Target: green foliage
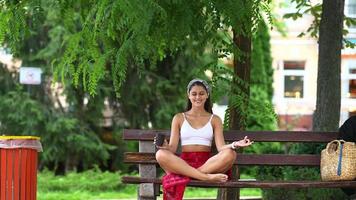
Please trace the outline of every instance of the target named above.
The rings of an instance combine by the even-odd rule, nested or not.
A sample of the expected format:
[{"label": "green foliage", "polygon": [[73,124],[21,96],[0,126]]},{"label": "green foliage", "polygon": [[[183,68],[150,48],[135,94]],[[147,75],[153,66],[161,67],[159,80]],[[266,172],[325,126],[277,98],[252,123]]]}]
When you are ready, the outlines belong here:
[{"label": "green foliage", "polygon": [[[39,126],[46,151],[43,155],[45,165],[56,165],[63,163],[76,166],[79,162],[86,167],[107,160],[109,151],[122,152],[123,148],[114,150],[100,141],[102,111],[108,107],[114,112],[113,129],[120,130],[125,127],[134,128],[168,128],[173,114],[181,111],[185,103],[185,85],[192,77],[205,77],[204,71],[211,68],[218,73],[217,59],[234,54],[238,58],[238,51],[230,35],[231,31],[248,36],[255,32],[261,18],[261,11],[268,11],[269,1],[208,1],[189,1],[185,0],[171,1],[131,1],[126,0],[78,1],[37,0],[14,3],[6,1],[1,3],[1,15],[6,16],[0,19],[0,40],[3,46],[23,59],[24,65],[41,67],[44,72],[44,84],[32,91],[29,97],[38,100],[44,118]],[[52,73],[56,74],[55,81],[59,80],[62,92],[51,89]],[[231,79],[229,70],[220,76],[227,80]],[[58,96],[66,96],[66,102],[62,105]],[[10,23],[16,28],[11,30]],[[249,86],[241,81],[241,85]],[[12,12],[19,16],[13,17]],[[237,101],[241,96],[236,96]],[[248,94],[242,98],[248,98]]]},{"label": "green foliage", "polygon": [[[251,57],[252,66],[256,66],[251,68],[251,84],[253,85],[255,84],[262,88],[266,91],[268,96],[267,98],[270,102],[272,100],[273,92],[273,86],[272,88],[273,80],[273,74],[274,72],[272,66],[272,61],[271,50],[269,30],[268,25],[263,21],[259,24],[259,28],[253,40],[253,49]],[[255,80],[259,78],[261,81]]]},{"label": "green foliage", "polygon": [[[253,45],[251,59],[251,79],[249,84],[234,75],[232,69],[223,64],[214,62],[210,63],[210,69],[214,75],[212,79],[213,92],[213,99],[220,99],[225,95],[229,95],[229,104],[228,109],[233,108],[238,110],[238,111],[247,115],[246,120],[240,122],[245,124],[248,130],[272,130],[276,129],[276,114],[274,113],[274,109],[271,102],[273,93],[272,82],[272,74],[273,74],[271,53],[270,52],[269,35],[267,26],[264,22],[260,24],[259,29],[253,37]],[[228,128],[230,117],[230,113],[226,111],[225,116],[224,128]],[[241,87],[231,87],[232,78],[235,78],[236,82]],[[244,91],[250,88],[250,94],[245,94]],[[246,100],[248,100],[249,104],[245,104]]]},{"label": "green foliage", "polygon": [[135,185],[125,185],[121,184],[121,178],[122,174],[119,172],[103,172],[97,169],[93,169],[81,173],[71,172],[64,176],[56,176],[54,173],[47,170],[43,170],[42,172],[38,173],[38,185],[37,198],[40,200],[71,200],[94,199],[130,198],[136,196],[136,190],[137,190]]},{"label": "green foliage", "polygon": [[[83,121],[84,117],[78,118],[70,112],[65,113],[59,108],[53,105],[54,102],[48,100],[54,97],[50,95],[43,95],[42,90],[49,89],[42,86],[46,85],[32,86],[23,86],[18,84],[18,73],[9,71],[5,66],[0,67],[1,72],[0,81],[0,112],[3,113],[0,117],[0,134],[11,135],[33,135],[41,137],[41,142],[44,148],[44,152],[40,154],[41,165],[53,166],[55,169],[60,162],[65,163],[69,160],[78,162],[79,157],[84,168],[89,168],[94,164],[100,164],[109,158],[108,150],[114,148],[102,142],[99,137],[89,125]],[[92,126],[98,123],[92,122],[89,124]],[[97,110],[94,109],[87,113],[92,113]],[[95,106],[102,110],[98,104]],[[96,113],[95,116],[101,116]],[[83,115],[88,117],[91,115]]]},{"label": "green foliage", "polygon": [[[31,99],[27,93],[20,92],[20,85],[18,91],[13,91],[9,92],[4,95],[0,96],[0,113],[7,113],[0,116],[1,127],[1,134],[12,135],[10,134],[17,135],[17,134],[24,135],[38,135],[41,130],[39,127],[43,124],[45,118],[42,105],[35,101]],[[31,116],[31,119],[28,119],[28,116]]]},{"label": "green foliage", "polygon": [[[16,5],[6,1],[1,4],[3,9],[1,13],[4,17],[0,21],[0,41],[5,41],[13,52],[19,50],[19,42],[28,38],[23,31],[46,35],[48,30],[50,40],[46,48],[39,52],[38,56],[48,56],[56,51],[62,56],[50,57],[55,73],[63,82],[67,82],[65,77],[69,77],[77,87],[81,81],[85,89],[91,94],[96,94],[96,89],[99,81],[104,80],[107,76],[111,76],[117,96],[120,96],[120,89],[126,77],[129,66],[133,64],[140,69],[151,69],[167,55],[174,54],[193,41],[200,50],[210,43],[216,50],[228,53],[237,52],[231,39],[227,42],[220,39],[218,31],[227,33],[232,29],[238,34],[249,35],[256,31],[262,12],[269,13],[269,1],[262,1],[258,0],[250,1],[241,0],[237,1],[189,1],[185,0],[179,1],[131,1],[126,0],[114,1],[110,0],[98,1],[44,1],[39,0],[35,1],[22,1]],[[39,28],[39,24],[45,19],[46,25],[44,29]],[[9,20],[15,29],[10,29]],[[34,23],[28,24],[27,19]],[[14,12],[17,17],[12,16]]]},{"label": "green foliage", "polygon": [[266,93],[263,89],[256,86],[251,86],[250,92],[251,96],[249,104],[249,115],[247,121],[248,127],[247,125],[247,130],[276,130],[277,126],[277,116],[275,113],[274,108],[272,104],[268,99],[268,97]]},{"label": "green foliage", "polygon": [[6,14],[7,13],[1,12],[0,14],[0,18],[4,20],[1,20],[0,21],[0,43],[3,43],[5,38],[6,32],[7,32],[6,29],[6,22],[5,18],[6,19],[8,18]]},{"label": "green foliage", "polygon": [[[46,149],[43,153],[45,160],[44,164],[49,164],[45,162],[55,162],[71,160],[74,162],[82,161],[85,169],[91,168],[95,163],[99,164],[98,160],[99,161],[105,161],[109,158],[108,150],[114,148],[109,145],[103,143],[100,139],[97,134],[85,126],[85,124],[81,124],[77,119],[64,116],[57,115],[55,119],[51,119],[46,126],[46,134],[43,134],[42,138],[46,145],[47,145]],[[79,163],[73,163],[77,165]]]},{"label": "green foliage", "polygon": [[[277,130],[277,116],[275,113],[272,103],[273,88],[272,87],[273,80],[272,79],[273,74],[269,31],[266,24],[263,22],[259,25],[259,29],[252,41],[251,70],[249,110],[249,114],[247,118],[247,130],[255,131],[272,130]],[[249,168],[245,169],[247,173],[253,174],[258,180],[283,180],[283,167],[256,167],[254,168]],[[283,153],[283,148],[281,144],[277,142],[273,143],[268,142],[255,144],[250,148],[246,149],[246,152],[252,152],[260,154],[266,154],[270,153],[274,154]],[[277,199],[280,192],[280,190],[268,190],[262,189],[262,195],[264,199],[275,198]]]},{"label": "green foliage", "polygon": [[[203,76],[203,72],[198,67],[204,65],[203,53],[205,48],[192,40],[184,42],[184,48],[178,48],[172,47],[172,52],[168,54],[162,50],[150,48],[157,40],[147,41],[144,32],[134,37],[128,32],[128,28],[138,32],[143,26],[148,26],[145,20],[136,22],[140,16],[133,6],[133,1],[126,2],[122,1],[79,2],[41,1],[41,26],[27,27],[33,34],[23,39],[24,41],[16,47],[8,47],[7,50],[17,51],[17,55],[21,57],[25,66],[40,66],[44,72],[42,79],[44,83],[39,86],[28,86],[30,93],[26,94],[23,89],[18,91],[26,97],[17,96],[38,105],[37,111],[44,116],[37,121],[30,121],[28,117],[29,112],[15,112],[15,116],[25,120],[21,123],[29,122],[38,124],[34,126],[13,126],[17,121],[4,120],[1,126],[7,134],[11,131],[21,135],[25,128],[31,133],[42,136],[42,142],[46,152],[42,153],[41,164],[55,169],[61,165],[74,169],[79,165],[86,169],[95,164],[104,164],[109,158],[108,152],[115,153],[110,159],[117,163],[124,149],[124,144],[118,138],[109,142],[115,145],[122,144],[116,149],[103,143],[100,138],[102,130],[103,113],[104,109],[110,109],[114,115],[112,119],[114,134],[120,134],[123,127],[140,128],[168,128],[173,114],[182,111],[185,105],[185,85],[192,77]],[[18,73],[2,73],[0,79],[5,78],[0,91],[5,94],[14,89],[18,79]],[[141,53],[147,55],[151,52],[159,51],[159,58],[154,67],[136,53],[137,48],[141,49]],[[61,73],[62,84],[55,88],[51,88],[53,70],[57,75]],[[122,84],[119,91],[121,98],[117,100],[112,86],[116,82]],[[3,103],[4,112],[11,113],[18,105],[10,107]],[[176,33],[176,27],[170,23],[166,23],[173,37]],[[60,70],[56,64],[65,64],[65,70]],[[125,67],[123,72],[120,67],[114,68],[116,63]],[[17,4],[13,9],[20,9],[23,4]],[[188,21],[195,20],[193,11]],[[177,18],[187,17],[180,12],[180,16],[171,16]],[[169,42],[163,42],[155,45],[165,46]],[[144,10],[150,11],[150,7],[143,7],[140,12]],[[9,38],[5,38],[4,43],[11,42]],[[125,78],[126,82],[119,81],[120,77]],[[178,14],[171,9],[170,15]],[[89,91],[96,96],[91,96],[85,92]],[[9,98],[10,103],[19,102]],[[59,98],[66,97],[65,103]],[[152,18],[150,23],[158,23]],[[53,69],[47,66],[52,63]],[[148,31],[160,32],[153,29]],[[175,42],[182,42],[180,38]],[[134,9],[135,13],[129,10]],[[122,19],[117,23],[118,18]],[[180,11],[184,12],[185,8]]]},{"label": "green foliage", "polygon": [[[243,80],[239,78],[234,76],[232,69],[225,65],[221,63],[216,64],[211,63],[213,67],[211,69],[213,73],[212,81],[213,93],[212,98],[216,101],[220,100],[220,99],[228,97],[228,101],[229,101],[227,109],[225,113],[224,120],[224,127],[225,129],[229,128],[229,124],[231,119],[229,109],[236,109],[240,112],[246,114],[248,113],[248,105],[244,103],[250,97],[244,93],[240,87],[231,87],[232,82],[234,77],[237,83],[239,83],[241,87],[245,88],[249,86]],[[244,120],[239,123],[245,124],[247,122]]]},{"label": "green foliage", "polygon": [[[261,22],[259,29],[253,39],[252,57],[251,78],[250,84],[246,84],[243,80],[237,78],[237,83],[241,85],[241,88],[236,87],[232,88],[231,85],[232,79],[234,75],[231,68],[219,63],[212,63],[213,67],[211,68],[214,75],[212,80],[213,92],[214,90],[213,97],[218,99],[225,95],[229,95],[229,106],[243,113],[247,114],[247,118],[244,122],[247,130],[275,130],[277,126],[276,121],[277,118],[272,105],[272,79],[268,77],[273,73],[272,66],[268,30],[267,26]],[[283,179],[283,172],[282,168],[274,167],[269,167],[255,168],[248,167],[240,169],[242,172],[262,180]],[[283,151],[280,143],[263,143],[261,144],[256,144],[246,149],[246,153],[252,152],[259,153],[280,153]],[[226,112],[224,126],[228,128],[230,117],[229,112]],[[242,90],[248,87],[250,87],[250,94],[246,95]],[[264,197],[268,197],[269,195],[267,191],[263,191]],[[248,106],[245,103],[247,98],[249,102]]]},{"label": "green foliage", "polygon": [[47,170],[45,170],[39,174],[38,179],[38,183],[40,191],[57,191],[59,190],[67,192],[74,191],[88,191],[93,192],[110,191],[114,191],[120,189],[119,181],[120,173],[118,172],[102,172],[97,169],[92,170],[88,170],[84,172],[80,173],[72,172],[69,173],[65,176],[55,176],[54,173]]},{"label": "green foliage", "polygon": [[273,75],[272,62],[270,46],[270,38],[267,26],[264,22],[262,22],[252,42],[251,67],[250,91],[250,95],[247,122],[247,130],[275,130],[277,127],[276,121],[277,117],[274,111],[272,104],[272,100],[273,90],[272,85],[273,81],[272,76]]},{"label": "green foliage", "polygon": [[90,167],[93,163],[97,163],[108,158],[108,154],[107,150],[110,149],[110,146],[103,144],[95,133],[81,124],[78,120],[50,110],[52,108],[46,108],[38,101],[31,99],[28,93],[20,90],[15,91],[11,91],[4,95],[0,96],[0,113],[7,113],[0,116],[1,128],[2,134],[11,135],[35,135],[40,137],[45,150],[41,155],[43,164],[63,162],[74,157],[78,159],[80,157],[83,161],[83,163],[86,168]]},{"label": "green foliage", "polygon": [[42,17],[42,11],[40,5],[40,0],[32,0],[30,1],[4,1],[0,2],[0,8],[1,12],[0,16],[0,41],[2,45],[7,47],[13,50],[13,53],[17,53],[21,45],[21,41],[25,40],[27,38],[32,34],[30,29],[38,26],[40,21],[39,19]]},{"label": "green foliage", "polygon": [[[166,5],[164,1],[161,5],[152,1],[102,1],[97,3],[92,2],[86,5],[80,7],[85,15],[79,18],[80,23],[83,25],[79,31],[68,38],[64,43],[65,52],[63,58],[58,62],[53,62],[56,69],[56,74],[69,75],[73,76],[74,85],[78,85],[81,76],[84,88],[94,95],[98,81],[103,79],[105,72],[102,70],[107,64],[110,68],[112,80],[115,87],[117,96],[121,96],[119,90],[126,77],[130,63],[134,63],[141,73],[145,66],[143,61],[147,59],[151,61],[149,66],[155,66],[156,61],[162,58],[162,50],[166,48],[175,52],[177,47],[175,43],[181,40],[177,35],[181,31],[190,31],[192,27],[197,27],[188,23],[174,24],[174,27],[169,20],[180,22],[186,21],[194,23],[195,18],[189,14],[190,10],[185,8],[196,9],[197,5],[188,4],[180,2],[177,6],[181,6],[181,9],[169,10],[171,5]],[[64,16],[69,23],[64,27],[72,27],[71,17]],[[94,69],[99,69],[93,72],[89,61],[94,63]],[[162,6],[167,6],[166,11]]]}]

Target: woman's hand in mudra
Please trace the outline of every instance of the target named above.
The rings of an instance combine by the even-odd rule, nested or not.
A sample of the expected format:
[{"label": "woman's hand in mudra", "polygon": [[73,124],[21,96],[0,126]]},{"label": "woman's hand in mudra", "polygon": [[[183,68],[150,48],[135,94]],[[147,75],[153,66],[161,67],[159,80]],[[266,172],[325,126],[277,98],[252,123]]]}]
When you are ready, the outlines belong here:
[{"label": "woman's hand in mudra", "polygon": [[252,143],[253,145],[253,141],[252,141],[246,136],[245,135],[244,139],[238,141],[234,141],[232,144],[232,147],[236,148],[241,147],[246,147],[251,145]]}]

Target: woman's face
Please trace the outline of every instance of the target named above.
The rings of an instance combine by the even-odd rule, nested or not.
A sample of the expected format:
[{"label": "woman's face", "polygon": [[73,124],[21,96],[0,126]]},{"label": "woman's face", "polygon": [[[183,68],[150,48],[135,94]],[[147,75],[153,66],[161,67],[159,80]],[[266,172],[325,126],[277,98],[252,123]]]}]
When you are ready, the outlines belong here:
[{"label": "woman's face", "polygon": [[196,86],[192,86],[191,90],[189,92],[188,97],[191,102],[193,107],[197,107],[202,106],[204,107],[204,105],[208,97],[208,93],[207,92],[203,86],[195,85]]}]

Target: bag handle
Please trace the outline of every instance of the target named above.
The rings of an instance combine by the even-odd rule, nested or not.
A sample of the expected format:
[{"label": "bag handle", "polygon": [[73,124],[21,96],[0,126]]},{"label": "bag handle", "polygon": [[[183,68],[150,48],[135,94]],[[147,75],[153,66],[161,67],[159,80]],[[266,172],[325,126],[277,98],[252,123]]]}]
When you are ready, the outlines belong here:
[{"label": "bag handle", "polygon": [[343,140],[332,140],[332,141],[328,143],[326,147],[327,151],[327,153],[332,153],[330,152],[331,148],[330,146],[333,144],[337,144],[338,148],[339,149],[341,145],[342,142],[344,145],[345,141]]}]

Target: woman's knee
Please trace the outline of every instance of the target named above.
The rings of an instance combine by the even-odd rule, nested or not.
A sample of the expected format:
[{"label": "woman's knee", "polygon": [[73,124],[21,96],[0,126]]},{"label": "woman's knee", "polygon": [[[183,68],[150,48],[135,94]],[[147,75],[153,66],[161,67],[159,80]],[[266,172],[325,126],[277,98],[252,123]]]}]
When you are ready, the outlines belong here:
[{"label": "woman's knee", "polygon": [[157,151],[155,155],[156,159],[158,163],[163,163],[161,162],[167,161],[168,157],[170,152],[167,150],[166,150],[161,149]]},{"label": "woman's knee", "polygon": [[234,162],[236,158],[236,152],[234,150],[230,149],[226,149],[221,152],[222,154],[222,156],[221,156],[223,160],[225,160],[229,162]]}]

